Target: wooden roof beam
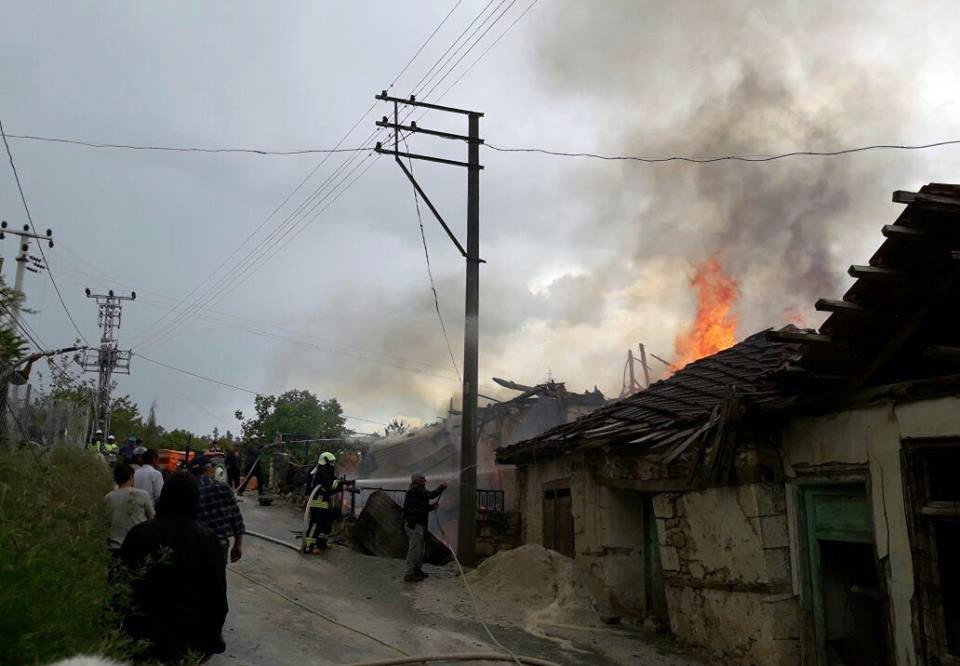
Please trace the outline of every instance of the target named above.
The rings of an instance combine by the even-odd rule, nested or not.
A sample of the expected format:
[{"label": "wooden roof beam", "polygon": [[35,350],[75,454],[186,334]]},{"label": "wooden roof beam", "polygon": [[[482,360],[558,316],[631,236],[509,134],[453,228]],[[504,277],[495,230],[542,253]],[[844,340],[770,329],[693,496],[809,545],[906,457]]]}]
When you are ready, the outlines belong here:
[{"label": "wooden roof beam", "polygon": [[862,265],[851,265],[848,270],[848,274],[852,277],[857,278],[871,278],[893,280],[914,280],[920,277],[916,273],[895,269],[876,266]]},{"label": "wooden roof beam", "polygon": [[900,240],[932,240],[936,238],[927,231],[901,225],[893,225],[887,224],[882,227],[882,234],[885,238]]},{"label": "wooden roof beam", "polygon": [[797,330],[799,331],[772,331],[768,332],[768,337],[773,340],[781,342],[809,344],[830,345],[839,343],[836,339],[828,335]]},{"label": "wooden roof beam", "polygon": [[896,203],[907,204],[930,204],[960,207],[960,198],[937,194],[933,194],[921,192],[915,192],[898,190],[893,193],[892,201]]},{"label": "wooden roof beam", "polygon": [[926,348],[923,352],[922,357],[926,359],[942,361],[960,362],[960,347],[933,345]]}]

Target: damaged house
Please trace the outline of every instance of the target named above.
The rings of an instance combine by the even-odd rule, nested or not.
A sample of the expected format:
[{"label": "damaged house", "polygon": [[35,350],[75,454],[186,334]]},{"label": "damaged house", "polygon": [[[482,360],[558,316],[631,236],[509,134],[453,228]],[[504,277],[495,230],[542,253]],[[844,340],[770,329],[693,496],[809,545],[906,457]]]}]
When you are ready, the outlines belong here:
[{"label": "damaged house", "polygon": [[816,309],[830,314],[818,331],[788,328],[754,334],[733,347],[693,363],[635,395],[607,405],[579,419],[497,451],[498,463],[515,466],[525,542],[542,544],[576,558],[602,582],[610,604],[624,613],[656,617],[684,642],[700,646],[722,661],[759,664],[946,664],[960,661],[960,372],[960,329],[956,307],[960,261],[960,186],[931,184],[916,192],[895,192],[893,201],[907,205],[893,224],[883,227],[884,241],[867,265],[849,268],[856,281],[841,300],[819,300]]}]

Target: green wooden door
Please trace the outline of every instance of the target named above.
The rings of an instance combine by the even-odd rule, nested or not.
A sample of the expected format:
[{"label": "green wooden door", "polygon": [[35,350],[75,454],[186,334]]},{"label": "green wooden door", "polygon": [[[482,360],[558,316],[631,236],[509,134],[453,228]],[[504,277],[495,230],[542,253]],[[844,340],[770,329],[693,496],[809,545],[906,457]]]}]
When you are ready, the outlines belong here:
[{"label": "green wooden door", "polygon": [[806,607],[812,615],[817,663],[827,664],[828,610],[825,600],[824,572],[825,564],[822,560],[823,548],[837,547],[837,544],[865,544],[871,548],[874,541],[871,508],[864,484],[801,486],[801,499],[805,553],[805,567]]}]

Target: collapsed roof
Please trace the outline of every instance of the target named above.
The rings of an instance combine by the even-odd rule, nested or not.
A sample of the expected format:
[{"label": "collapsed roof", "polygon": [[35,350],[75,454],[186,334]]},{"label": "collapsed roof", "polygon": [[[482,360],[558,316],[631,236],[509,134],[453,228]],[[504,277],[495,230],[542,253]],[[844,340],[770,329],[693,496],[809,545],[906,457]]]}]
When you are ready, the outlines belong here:
[{"label": "collapsed roof", "polygon": [[[659,461],[667,464],[724,419],[720,413],[733,394],[747,409],[761,411],[826,400],[871,386],[941,377],[960,371],[960,312],[955,306],[960,289],[960,185],[929,184],[917,192],[894,192],[893,201],[908,205],[895,222],[882,228],[885,240],[866,266],[851,266],[848,273],[857,280],[840,300],[819,299],[815,309],[831,313],[817,332],[790,327],[757,333],[728,349],[690,364],[675,374],[634,395],[612,403],[584,417],[497,451],[498,463],[521,464],[578,451],[601,448],[610,452],[659,453]],[[942,385],[952,391],[960,390],[960,381]]]}]

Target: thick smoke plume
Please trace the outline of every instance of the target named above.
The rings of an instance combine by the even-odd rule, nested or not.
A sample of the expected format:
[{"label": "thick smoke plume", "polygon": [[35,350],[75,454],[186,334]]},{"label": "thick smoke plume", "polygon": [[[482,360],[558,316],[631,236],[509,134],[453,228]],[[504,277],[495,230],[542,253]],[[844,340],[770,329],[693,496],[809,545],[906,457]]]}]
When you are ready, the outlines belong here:
[{"label": "thick smoke plume", "polygon": [[[678,333],[691,325],[698,302],[690,283],[697,265],[714,256],[739,288],[739,300],[728,314],[738,322],[737,339],[763,328],[792,322],[815,326],[820,320],[811,307],[817,297],[838,297],[845,288],[845,266],[862,260],[880,240],[879,227],[897,213],[888,202],[891,191],[950,176],[929,168],[936,156],[879,151],[835,158],[791,158],[774,162],[658,165],[570,160],[556,169],[548,190],[527,171],[551,157],[503,156],[492,166],[514,170],[516,184],[536,198],[549,232],[527,240],[536,219],[527,216],[523,225],[495,229],[496,270],[482,270],[481,384],[497,373],[531,383],[553,375],[577,391],[597,384],[609,395],[618,393],[622,352],[642,340],[653,353],[669,357]],[[617,154],[714,156],[772,154],[802,149],[824,150],[874,143],[943,139],[947,128],[930,129],[916,120],[920,83],[912,80],[913,71],[923,71],[925,49],[901,47],[904,39],[922,41],[925,30],[911,31],[896,3],[754,2],[611,0],[601,3],[557,0],[546,6],[529,29],[538,42],[539,79],[557,107],[575,106],[590,123],[550,147]],[[410,413],[441,412],[459,385],[429,377],[386,375],[376,366],[356,370],[347,384],[331,382],[331,390],[350,394],[366,408]],[[441,368],[448,365],[427,290],[417,290],[404,314],[363,333],[363,343],[398,355],[423,354]],[[440,287],[454,330],[455,352],[460,353],[462,272],[445,271]],[[909,19],[928,26],[937,22],[932,9]],[[498,196],[484,189],[484,205]]]}]

